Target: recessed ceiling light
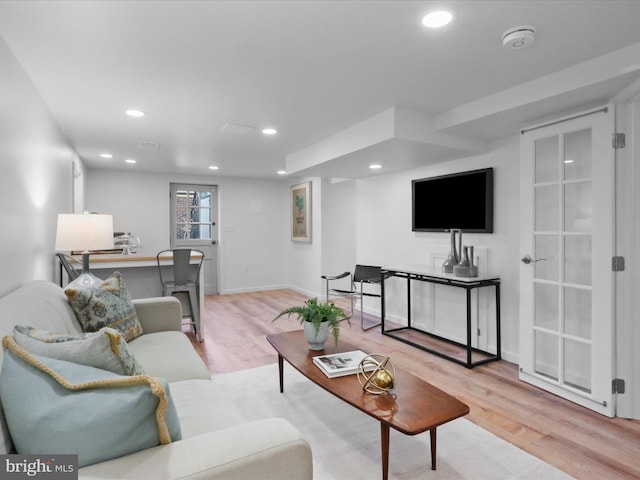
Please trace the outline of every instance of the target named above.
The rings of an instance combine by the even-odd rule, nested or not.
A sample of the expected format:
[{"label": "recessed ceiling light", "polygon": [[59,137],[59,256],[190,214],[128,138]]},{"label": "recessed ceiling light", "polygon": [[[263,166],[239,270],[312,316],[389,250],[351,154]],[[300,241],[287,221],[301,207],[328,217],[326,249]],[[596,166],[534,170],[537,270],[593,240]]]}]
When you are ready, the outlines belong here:
[{"label": "recessed ceiling light", "polygon": [[125,163],[132,164],[134,164],[138,162],[134,159],[127,159],[126,158]]},{"label": "recessed ceiling light", "polygon": [[134,109],[130,109],[125,111],[126,114],[133,117],[142,117],[146,114],[145,113],[139,110]]},{"label": "recessed ceiling light", "polygon": [[113,157],[112,154],[106,153],[102,153],[101,155],[100,153],[100,157],[105,158],[111,158]]},{"label": "recessed ceiling light", "polygon": [[567,159],[563,161],[565,162],[563,163],[567,164],[574,163],[574,160],[570,159]]},{"label": "recessed ceiling light", "polygon": [[448,24],[452,21],[453,17],[452,13],[448,11],[435,11],[426,15],[422,20],[423,25],[429,28],[439,28],[444,26]]},{"label": "recessed ceiling light", "polygon": [[277,130],[273,128],[264,128],[262,131],[263,134],[268,135],[273,135],[277,133]]},{"label": "recessed ceiling light", "polygon": [[286,171],[284,170],[278,170],[277,173],[279,175],[286,175]]},{"label": "recessed ceiling light", "polygon": [[213,170],[218,170],[219,168],[218,166],[212,165],[208,167],[210,168],[208,169]]},{"label": "recessed ceiling light", "polygon": [[369,165],[369,168],[372,169],[381,169],[382,167],[382,165],[378,164],[373,164]]}]

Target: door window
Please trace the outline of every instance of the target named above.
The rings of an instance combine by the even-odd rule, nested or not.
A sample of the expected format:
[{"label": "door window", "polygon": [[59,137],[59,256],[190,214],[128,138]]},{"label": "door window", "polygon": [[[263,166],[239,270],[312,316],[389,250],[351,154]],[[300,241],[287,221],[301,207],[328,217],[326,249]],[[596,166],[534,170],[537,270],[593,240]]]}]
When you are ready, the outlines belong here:
[{"label": "door window", "polygon": [[176,195],[175,213],[176,229],[176,240],[212,240],[212,191],[177,190]]}]

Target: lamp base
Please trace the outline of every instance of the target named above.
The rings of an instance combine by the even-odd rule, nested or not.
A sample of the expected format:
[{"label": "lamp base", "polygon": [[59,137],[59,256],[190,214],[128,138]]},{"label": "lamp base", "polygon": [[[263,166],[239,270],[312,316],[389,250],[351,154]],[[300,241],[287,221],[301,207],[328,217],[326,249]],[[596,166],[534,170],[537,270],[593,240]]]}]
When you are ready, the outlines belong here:
[{"label": "lamp base", "polygon": [[66,285],[65,289],[71,288],[72,289],[80,290],[94,287],[103,283],[103,280],[97,277],[88,271],[84,271],[73,281]]}]

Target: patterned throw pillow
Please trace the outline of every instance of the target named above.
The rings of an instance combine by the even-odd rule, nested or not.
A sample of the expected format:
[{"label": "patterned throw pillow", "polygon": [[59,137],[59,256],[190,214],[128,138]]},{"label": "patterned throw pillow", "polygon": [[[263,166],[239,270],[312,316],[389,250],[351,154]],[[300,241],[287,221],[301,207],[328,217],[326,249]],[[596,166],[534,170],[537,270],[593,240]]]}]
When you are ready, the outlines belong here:
[{"label": "patterned throw pillow", "polygon": [[127,342],[143,334],[142,328],[137,316],[136,311],[129,293],[126,288],[119,272],[115,272],[98,286],[84,289],[66,288],[65,293],[70,304],[75,313],[78,320],[85,332],[95,332],[104,327],[111,327],[121,332]]},{"label": "patterned throw pillow", "polygon": [[16,344],[10,335],[2,339],[4,355],[0,376],[0,398],[17,454],[40,454],[46,452],[78,455],[79,468],[181,439],[180,423],[168,383],[163,379],[154,378],[147,375],[121,376],[108,371],[74,363],[30,354]]},{"label": "patterned throw pillow", "polygon": [[106,327],[96,332],[71,335],[54,333],[28,326],[14,326],[13,336],[17,344],[29,353],[94,367],[110,371],[120,375],[141,375],[145,373],[142,366],[138,363],[124,340],[122,333],[112,328]]}]

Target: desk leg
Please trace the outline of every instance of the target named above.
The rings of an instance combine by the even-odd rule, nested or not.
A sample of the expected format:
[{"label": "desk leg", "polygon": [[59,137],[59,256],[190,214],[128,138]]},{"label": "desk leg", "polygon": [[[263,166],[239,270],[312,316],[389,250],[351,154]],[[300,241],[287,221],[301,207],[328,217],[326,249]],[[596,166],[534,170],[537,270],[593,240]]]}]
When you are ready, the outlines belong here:
[{"label": "desk leg", "polygon": [[279,381],[280,393],[283,393],[283,359],[282,355],[278,354],[278,363],[279,377]]},{"label": "desk leg", "polygon": [[197,339],[200,343],[204,342],[204,338],[203,325],[206,323],[203,321],[205,309],[204,304],[204,268],[201,268],[199,273],[197,289],[198,293],[198,318],[197,322],[198,328],[197,335]]},{"label": "desk leg", "polygon": [[389,455],[389,447],[390,429],[388,425],[382,422],[381,423],[381,449],[382,471],[382,476],[383,480],[388,480]]},{"label": "desk leg", "polygon": [[469,368],[472,366],[472,348],[471,315],[471,290],[468,288],[466,288],[466,302],[467,340],[467,362],[466,367]]},{"label": "desk leg", "polygon": [[500,305],[500,283],[496,283],[495,286],[496,308],[496,336],[497,356],[497,360],[501,360],[501,328]]},{"label": "desk leg", "polygon": [[407,328],[411,328],[412,323],[411,314],[411,276],[407,274]]},{"label": "desk leg", "polygon": [[430,431],[430,435],[431,457],[431,468],[432,470],[436,470],[436,427],[433,427]]}]

